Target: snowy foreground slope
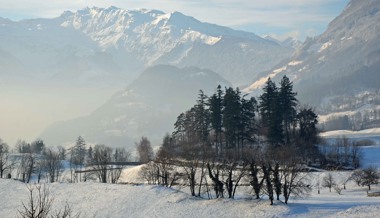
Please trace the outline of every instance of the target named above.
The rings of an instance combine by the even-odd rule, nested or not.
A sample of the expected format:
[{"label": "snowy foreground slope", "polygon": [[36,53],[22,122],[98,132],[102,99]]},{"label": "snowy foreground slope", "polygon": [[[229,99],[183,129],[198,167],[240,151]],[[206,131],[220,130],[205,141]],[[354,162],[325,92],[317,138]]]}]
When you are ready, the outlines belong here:
[{"label": "snowy foreground slope", "polygon": [[[51,194],[55,196],[54,206],[58,205],[62,206],[67,202],[72,205],[74,211],[82,211],[82,215],[89,217],[96,215],[96,217],[201,217],[276,217],[277,214],[286,214],[289,210],[285,205],[277,205],[272,207],[265,201],[258,202],[249,200],[203,200],[192,197],[185,193],[157,186],[144,186],[118,185],[91,183],[82,183],[76,184],[58,183],[56,184],[49,184]],[[9,180],[0,179],[0,196],[2,196],[0,203],[0,217],[15,217],[17,211],[23,198],[27,197],[26,186],[22,183]]]},{"label": "snowy foreground slope", "polygon": [[[132,185],[89,183],[55,183],[47,185],[54,199],[53,208],[62,208],[66,202],[70,204],[75,212],[80,211],[84,217],[135,217],[377,217],[380,212],[380,197],[367,197],[365,188],[356,186],[352,183],[348,184],[347,190],[343,190],[342,195],[333,192],[329,193],[327,189],[322,189],[320,195],[316,194],[315,189],[309,197],[302,199],[293,199],[288,206],[276,200],[274,206],[270,206],[268,200],[254,200],[249,197],[249,191],[234,200],[226,199],[214,199],[210,200],[193,197],[186,193],[188,188],[184,187],[180,191],[159,186],[141,185]],[[26,184],[12,180],[0,179],[0,217],[16,217],[17,209],[21,209],[21,203],[28,195]],[[122,179],[133,179],[136,169],[132,168],[123,172],[127,174],[131,171],[130,177],[124,175]],[[337,179],[345,177],[346,172],[333,172]],[[312,181],[324,175],[324,173],[314,173]],[[380,186],[374,186],[372,190],[379,190]]]}]

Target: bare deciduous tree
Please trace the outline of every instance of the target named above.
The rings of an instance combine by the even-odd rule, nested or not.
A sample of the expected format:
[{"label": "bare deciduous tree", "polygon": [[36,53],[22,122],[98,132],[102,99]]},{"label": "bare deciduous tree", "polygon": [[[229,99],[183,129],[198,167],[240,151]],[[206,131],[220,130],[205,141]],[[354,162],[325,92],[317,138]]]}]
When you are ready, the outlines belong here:
[{"label": "bare deciduous tree", "polygon": [[0,137],[0,178],[3,178],[3,173],[4,175],[5,170],[9,169],[10,165],[9,160],[9,149],[8,145],[5,142],[4,143]]},{"label": "bare deciduous tree", "polygon": [[247,172],[248,165],[247,163],[242,161],[238,162],[237,160],[233,159],[228,159],[230,160],[225,159],[222,163],[222,175],[225,179],[225,185],[227,192],[229,198],[234,198],[236,191],[237,187],[238,187],[241,180],[246,174],[248,171]]},{"label": "bare deciduous tree", "polygon": [[355,182],[359,187],[362,183],[363,175],[362,176],[363,172],[362,170],[356,170],[352,173],[351,178],[354,182],[355,180]]},{"label": "bare deciduous tree", "polygon": [[259,199],[260,197],[260,193],[263,185],[264,179],[263,177],[259,183],[259,170],[258,166],[254,160],[252,160],[250,166],[250,174],[251,178],[250,185],[252,186],[255,193],[256,199]]},{"label": "bare deciduous tree", "polygon": [[35,169],[37,164],[36,156],[34,154],[28,153],[27,154],[23,154],[19,163],[17,173],[17,178],[23,182],[28,183],[29,183],[33,172],[34,172]]},{"label": "bare deciduous tree", "polygon": [[172,155],[170,151],[165,146],[161,147],[157,153],[156,159],[155,162],[156,173],[157,173],[158,184],[168,187],[171,187],[179,178],[179,174],[176,170],[174,165],[173,164],[174,160]]},{"label": "bare deciduous tree", "polygon": [[92,161],[93,168],[95,171],[98,177],[100,182],[105,183],[107,183],[107,175],[108,167],[107,165],[111,160],[112,149],[104,145],[96,145],[94,148],[93,160]]},{"label": "bare deciduous tree", "polygon": [[[19,217],[24,218],[47,218],[50,212],[51,212],[53,199],[50,195],[49,191],[45,186],[35,185],[37,186],[28,185],[27,188],[29,192],[29,195],[27,203],[22,203],[23,208],[19,211],[18,209]],[[35,194],[35,189],[37,192],[36,196]]]},{"label": "bare deciduous tree", "polygon": [[61,173],[63,167],[61,162],[59,153],[52,151],[54,150],[48,149],[47,148],[45,158],[43,161],[43,165],[45,169],[49,179],[49,182],[53,183],[54,182],[58,181],[60,173]]},{"label": "bare deciduous tree", "polygon": [[156,164],[153,162],[149,162],[143,166],[139,172],[139,177],[147,181],[149,185],[150,184],[157,184],[159,179],[157,175],[158,175],[157,169],[158,169]]},{"label": "bare deciduous tree", "polygon": [[271,202],[270,205],[273,205],[274,196],[273,193],[273,186],[271,176],[271,166],[269,163],[268,167],[266,164],[263,164],[262,167],[262,169],[264,177],[266,184],[266,191],[268,195],[270,202]]},{"label": "bare deciduous tree", "polygon": [[283,193],[285,200],[285,204],[287,204],[290,197],[292,195],[299,197],[307,194],[311,191],[311,187],[308,183],[308,172],[305,172],[301,165],[300,165],[296,162],[291,162],[284,165],[282,170],[283,174]]},{"label": "bare deciduous tree", "polygon": [[[221,197],[222,199],[224,196],[224,185],[222,181],[221,182],[219,175],[220,177],[220,168],[221,168],[220,164],[215,164],[215,162],[212,166],[214,167],[211,167],[210,163],[208,163],[207,166],[208,171],[209,175],[210,178],[212,179],[215,193],[217,198]],[[214,168],[214,170],[210,169],[213,168]]]},{"label": "bare deciduous tree", "polygon": [[367,186],[369,191],[370,189],[371,191],[371,185],[374,184],[378,184],[380,179],[380,175],[377,169],[373,166],[370,166],[362,170],[362,180],[361,182],[363,186]]},{"label": "bare deciduous tree", "polygon": [[329,192],[331,192],[331,188],[335,185],[336,185],[336,183],[332,173],[329,172],[325,177],[323,177],[322,181],[322,185],[323,187],[327,187],[329,188]]},{"label": "bare deciduous tree", "polygon": [[28,199],[26,203],[22,202],[22,208],[18,210],[18,217],[23,218],[49,218],[47,217],[54,218],[80,218],[80,213],[74,214],[72,209],[70,205],[66,202],[65,207],[62,209],[52,211],[52,207],[54,198],[50,196],[50,191],[46,186],[36,185],[28,185],[27,188],[29,193],[28,195]]},{"label": "bare deciduous tree", "polygon": [[335,187],[334,188],[335,192],[339,194],[340,196],[343,189],[343,187],[341,185],[337,184],[333,186]]},{"label": "bare deciduous tree", "polygon": [[66,158],[67,153],[65,148],[62,146],[57,146],[59,157],[60,160],[65,160]]},{"label": "bare deciduous tree", "polygon": [[136,143],[136,148],[139,155],[139,161],[143,163],[146,163],[154,159],[154,153],[150,142],[147,137],[142,137],[139,143]]}]

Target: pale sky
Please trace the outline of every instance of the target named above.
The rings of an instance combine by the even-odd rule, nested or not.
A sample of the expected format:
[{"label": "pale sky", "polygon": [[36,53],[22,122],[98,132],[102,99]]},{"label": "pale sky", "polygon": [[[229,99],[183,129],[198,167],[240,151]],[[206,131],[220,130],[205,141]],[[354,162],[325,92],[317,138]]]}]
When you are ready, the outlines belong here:
[{"label": "pale sky", "polygon": [[276,36],[281,39],[292,36],[303,40],[306,36],[314,36],[323,32],[327,26],[328,23],[342,11],[348,2],[348,0],[159,0],[65,0],[1,0],[0,9],[0,16],[14,20],[30,18],[49,18],[59,16],[63,11],[68,10],[75,11],[88,6],[106,7],[113,6],[129,10],[141,8],[161,10],[167,12],[178,11],[202,21],[230,27],[255,33],[260,36],[267,35]]}]

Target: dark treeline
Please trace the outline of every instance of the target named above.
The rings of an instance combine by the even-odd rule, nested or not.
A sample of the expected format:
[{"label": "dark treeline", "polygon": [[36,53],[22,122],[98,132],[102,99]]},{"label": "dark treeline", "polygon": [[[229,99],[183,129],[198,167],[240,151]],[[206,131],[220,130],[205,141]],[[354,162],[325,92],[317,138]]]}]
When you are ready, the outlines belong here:
[{"label": "dark treeline", "polygon": [[217,87],[216,92],[208,97],[201,90],[194,106],[179,115],[174,125],[175,129],[173,133],[165,136],[161,147],[156,155],[156,159],[145,167],[142,175],[151,183],[156,183],[169,186],[184,178],[193,196],[200,196],[204,193],[211,197],[208,183],[212,184],[216,197],[225,197],[234,198],[238,186],[244,181],[252,186],[256,199],[263,194],[268,196],[272,205],[275,198],[279,201],[281,194],[286,204],[290,195],[301,195],[310,190],[306,179],[305,166],[309,164],[316,164],[323,165],[326,159],[317,146],[319,140],[316,126],[318,122],[317,117],[312,108],[300,107],[291,83],[285,75],[278,86],[270,78],[265,84],[262,95],[257,99],[242,94],[239,89]]},{"label": "dark treeline", "polygon": [[[321,128],[325,131],[340,130],[352,130],[357,131],[365,129],[380,127],[380,108],[378,107],[380,104],[380,89],[375,89],[369,92],[362,92],[356,95],[352,94],[345,93],[339,96],[333,97],[320,108],[322,114],[327,114],[336,113],[336,115],[329,116],[328,119],[321,124]],[[346,115],[338,115],[342,112],[346,112]]]}]

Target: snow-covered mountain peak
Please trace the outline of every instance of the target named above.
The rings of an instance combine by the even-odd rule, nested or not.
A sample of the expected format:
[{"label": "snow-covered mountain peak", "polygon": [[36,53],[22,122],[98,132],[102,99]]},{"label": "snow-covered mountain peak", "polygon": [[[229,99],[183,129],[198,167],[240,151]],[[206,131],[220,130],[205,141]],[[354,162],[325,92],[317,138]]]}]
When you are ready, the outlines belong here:
[{"label": "snow-covered mountain peak", "polygon": [[[93,8],[85,8],[74,13],[66,12],[60,17],[65,19],[63,19],[61,26],[67,28],[73,28],[82,32],[88,36],[101,47],[103,51],[112,50],[110,51],[118,50],[125,51],[131,54],[138,54],[137,59],[149,66],[155,63],[161,59],[165,59],[170,63],[180,63],[196,45],[214,45],[224,38],[243,40],[248,40],[252,43],[264,44],[271,44],[273,46],[272,42],[259,37],[252,33],[234,30],[230,28],[202,22],[190,16],[188,16],[176,11],[168,13],[156,10],[141,9],[135,10],[126,10],[115,7],[103,8],[91,7]],[[165,57],[166,55],[170,56],[169,60]]]}]

